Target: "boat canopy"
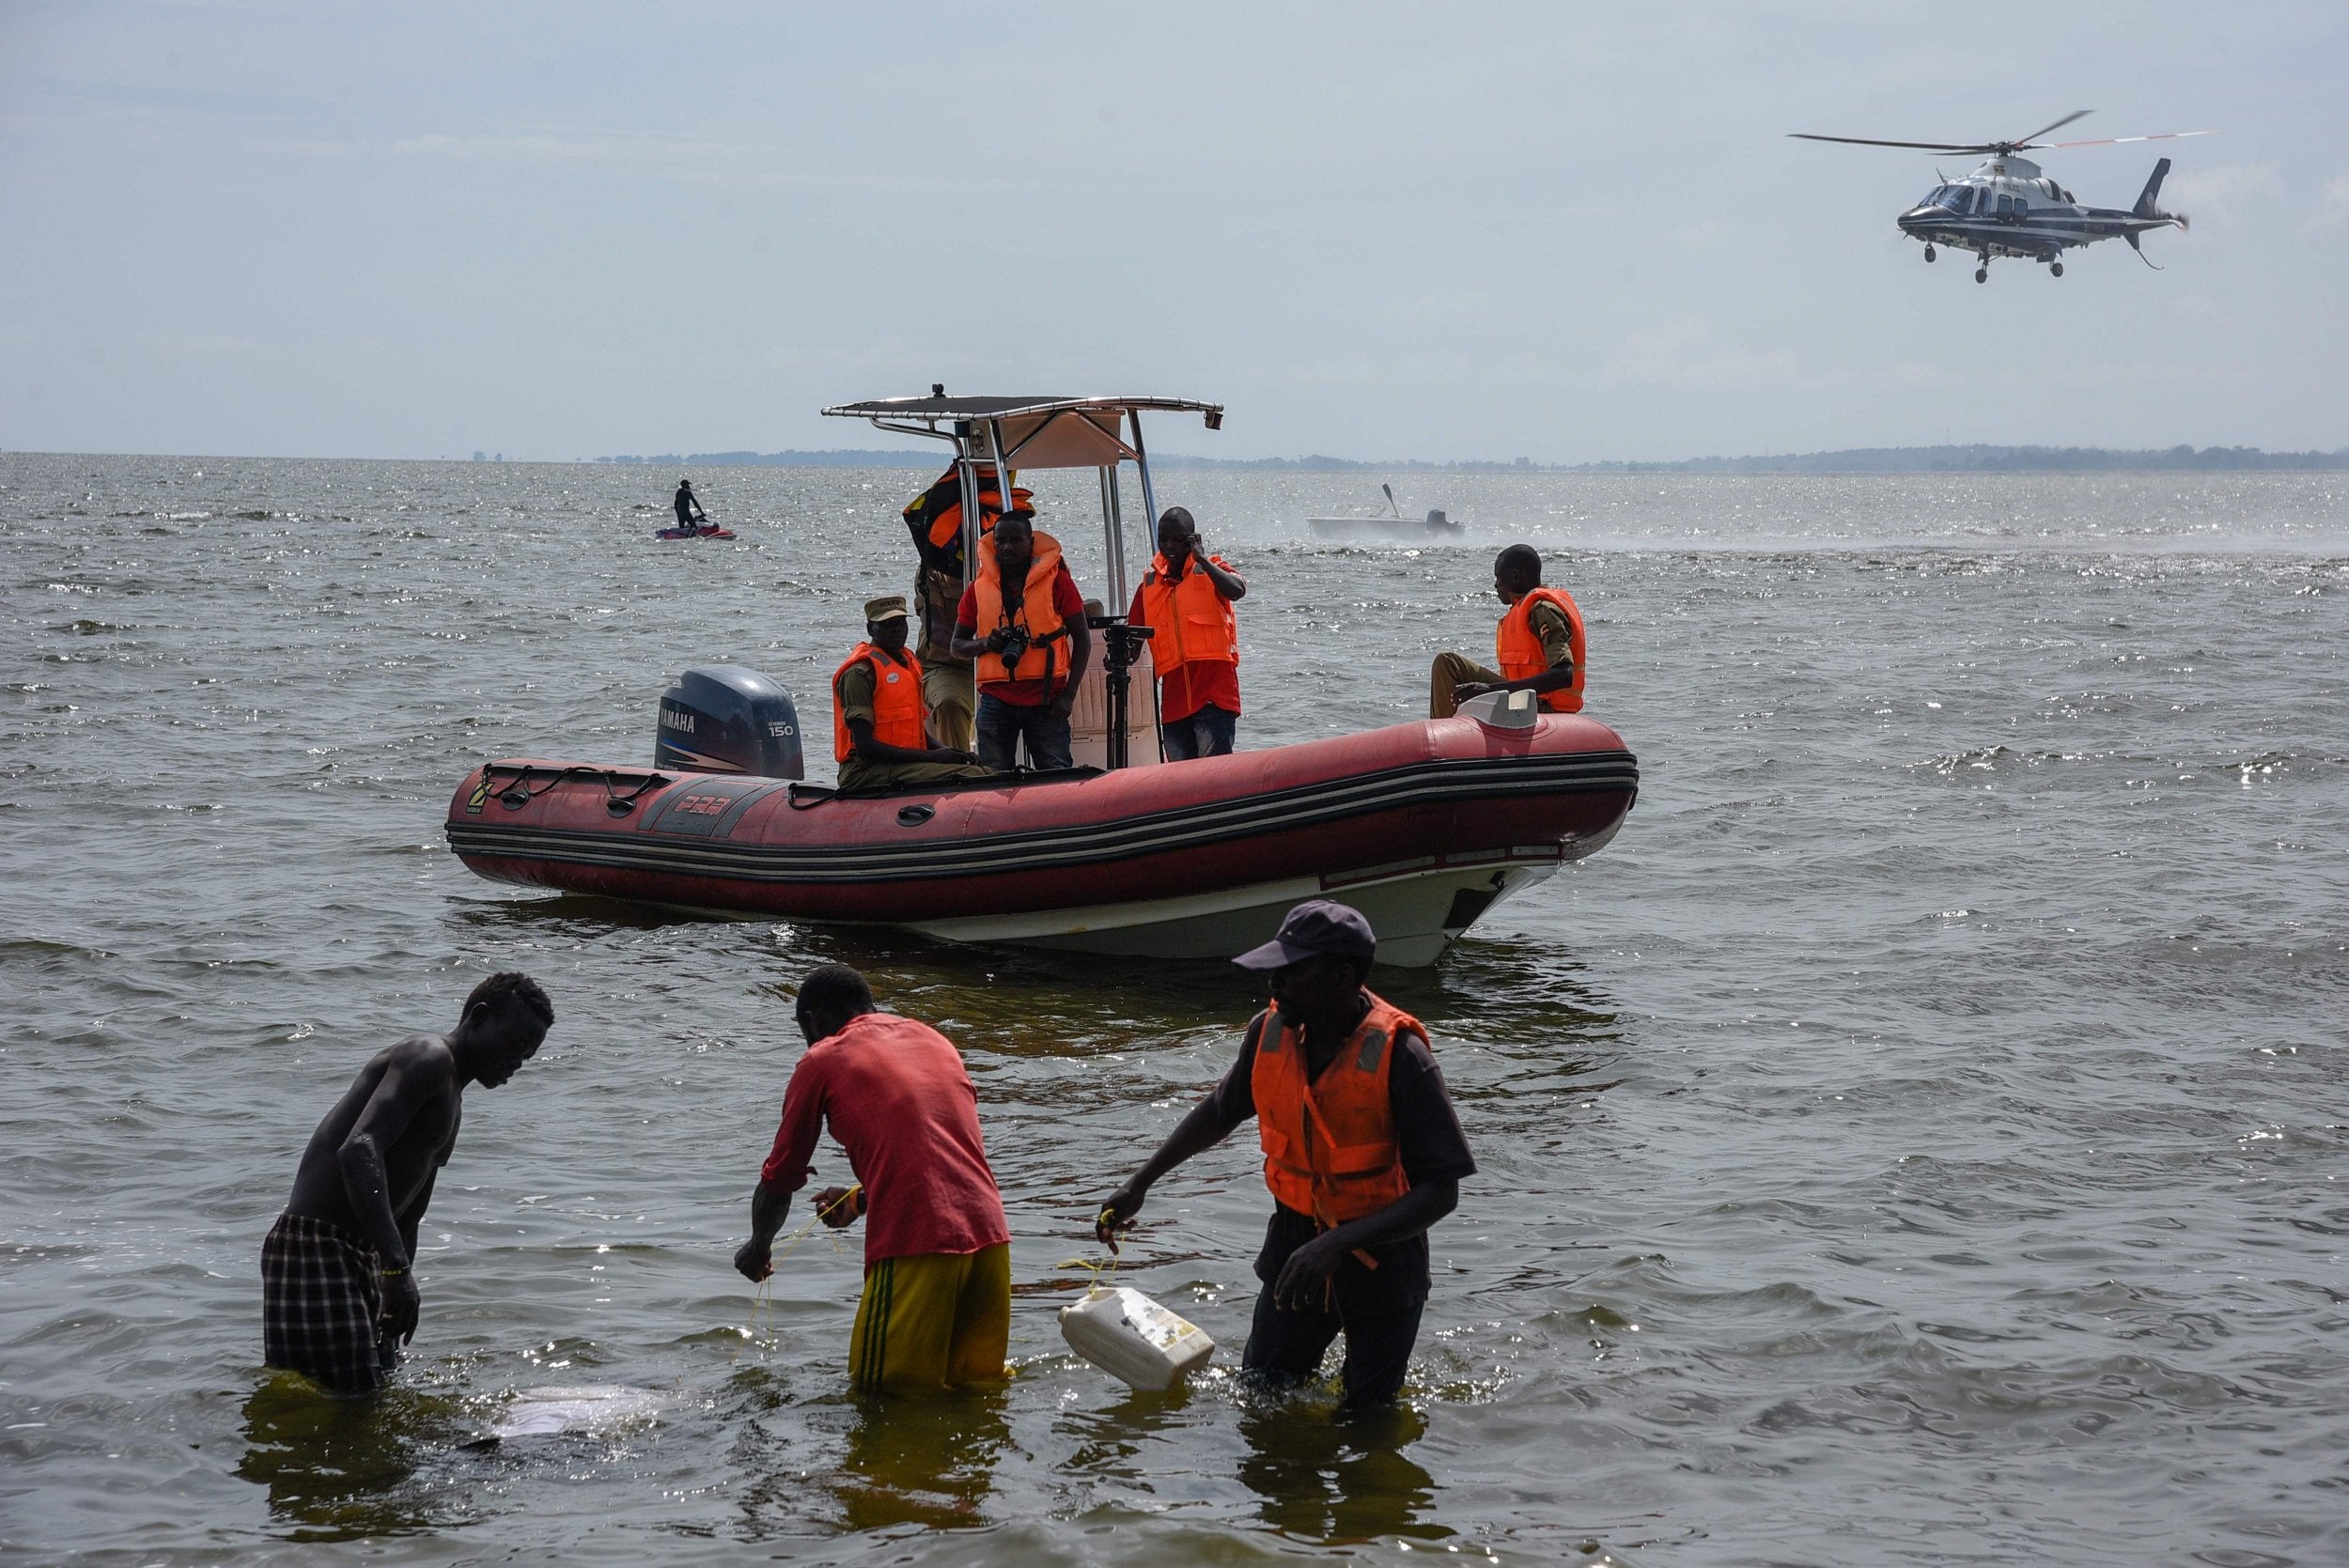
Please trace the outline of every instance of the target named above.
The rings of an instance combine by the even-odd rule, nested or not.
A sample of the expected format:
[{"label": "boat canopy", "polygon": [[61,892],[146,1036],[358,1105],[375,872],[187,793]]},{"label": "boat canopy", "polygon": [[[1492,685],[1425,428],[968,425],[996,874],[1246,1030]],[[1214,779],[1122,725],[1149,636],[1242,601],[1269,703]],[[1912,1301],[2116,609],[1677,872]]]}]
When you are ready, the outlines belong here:
[{"label": "boat canopy", "polygon": [[1146,462],[1140,435],[1141,411],[1200,411],[1208,429],[1221,428],[1222,406],[1190,399],[1139,396],[1003,396],[949,397],[936,392],[933,396],[870,400],[824,409],[825,416],[863,418],[881,428],[957,442],[962,457],[1035,469],[1112,468],[1123,461]]},{"label": "boat canopy", "polygon": [[1096,469],[1098,474],[1111,593],[1107,621],[1117,621],[1130,591],[1117,469],[1128,461],[1136,467],[1143,505],[1145,531],[1154,530],[1158,511],[1142,428],[1143,411],[1198,411],[1209,430],[1221,428],[1223,406],[1192,399],[1152,396],[947,396],[941,384],[933,384],[929,396],[864,400],[823,409],[825,416],[865,419],[879,428],[952,442],[963,491],[965,582],[976,567],[982,474],[992,469],[999,494],[1008,497],[1015,469]]},{"label": "boat canopy", "polygon": [[1209,429],[1221,429],[1223,406],[1196,400],[1149,396],[947,396],[942,383],[933,383],[929,396],[866,400],[823,409],[825,416],[865,419],[880,429],[950,442],[962,495],[964,580],[967,586],[977,567],[983,473],[993,470],[997,494],[1009,501],[1015,469],[1095,469],[1098,475],[1110,595],[1092,625],[1102,631],[1110,725],[1109,767],[1125,767],[1128,671],[1148,630],[1127,627],[1122,612],[1130,592],[1118,467],[1131,461],[1137,472],[1145,517],[1145,561],[1155,547],[1156,503],[1142,428],[1143,411],[1196,411]]}]

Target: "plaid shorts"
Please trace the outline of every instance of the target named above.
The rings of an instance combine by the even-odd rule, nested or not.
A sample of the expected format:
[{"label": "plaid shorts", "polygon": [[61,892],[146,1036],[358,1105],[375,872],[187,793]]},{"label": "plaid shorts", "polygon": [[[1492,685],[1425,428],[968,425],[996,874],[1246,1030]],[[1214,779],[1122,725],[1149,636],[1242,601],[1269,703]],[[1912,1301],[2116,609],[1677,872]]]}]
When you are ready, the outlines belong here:
[{"label": "plaid shorts", "polygon": [[265,1359],[268,1365],[303,1372],[339,1392],[359,1393],[379,1389],[397,1358],[397,1339],[382,1331],[379,1254],[372,1245],[334,1224],[288,1213],[281,1215],[264,1240],[261,1258]]}]

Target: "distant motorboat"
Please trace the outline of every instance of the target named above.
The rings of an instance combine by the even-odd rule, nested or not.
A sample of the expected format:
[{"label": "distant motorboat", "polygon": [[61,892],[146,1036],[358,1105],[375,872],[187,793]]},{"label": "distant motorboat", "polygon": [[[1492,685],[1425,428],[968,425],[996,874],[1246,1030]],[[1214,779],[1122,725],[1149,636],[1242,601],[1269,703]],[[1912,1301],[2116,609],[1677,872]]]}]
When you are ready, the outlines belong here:
[{"label": "distant motorboat", "polygon": [[1465,534],[1465,525],[1451,520],[1442,509],[1430,509],[1423,519],[1406,518],[1401,512],[1390,485],[1380,485],[1389,505],[1388,516],[1348,517],[1308,517],[1308,525],[1316,536],[1341,537],[1401,538],[1453,537]]}]

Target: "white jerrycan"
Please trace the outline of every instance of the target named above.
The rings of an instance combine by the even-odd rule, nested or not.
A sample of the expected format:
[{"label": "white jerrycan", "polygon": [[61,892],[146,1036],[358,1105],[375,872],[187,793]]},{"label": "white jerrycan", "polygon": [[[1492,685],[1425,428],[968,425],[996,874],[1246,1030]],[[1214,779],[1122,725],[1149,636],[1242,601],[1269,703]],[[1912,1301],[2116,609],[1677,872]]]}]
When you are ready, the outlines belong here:
[{"label": "white jerrycan", "polygon": [[1138,1389],[1164,1390],[1212,1355],[1215,1343],[1206,1332],[1134,1289],[1094,1285],[1081,1299],[1060,1310],[1059,1320],[1064,1338],[1079,1355]]}]

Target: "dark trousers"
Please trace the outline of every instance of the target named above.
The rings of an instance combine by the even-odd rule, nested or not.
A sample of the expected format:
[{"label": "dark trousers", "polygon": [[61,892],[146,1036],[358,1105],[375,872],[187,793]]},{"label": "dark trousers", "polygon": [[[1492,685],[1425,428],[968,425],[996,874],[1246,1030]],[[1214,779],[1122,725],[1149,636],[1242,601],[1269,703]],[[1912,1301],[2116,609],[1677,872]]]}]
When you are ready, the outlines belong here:
[{"label": "dark trousers", "polygon": [[1234,750],[1237,715],[1210,703],[1187,717],[1159,725],[1165,761],[1191,760],[1202,757],[1230,755]]},{"label": "dark trousers", "polygon": [[1343,1331],[1346,1340],[1342,1368],[1343,1407],[1354,1410],[1392,1403],[1401,1390],[1424,1305],[1418,1302],[1362,1321],[1347,1323],[1332,1309],[1296,1311],[1277,1306],[1270,1284],[1260,1290],[1243,1358],[1243,1373],[1271,1384],[1296,1383],[1315,1375],[1331,1342]]},{"label": "dark trousers", "polygon": [[1012,769],[1018,744],[1024,738],[1029,767],[1036,770],[1066,768],[1072,766],[1071,724],[1067,717],[1051,717],[1043,705],[1028,706],[1007,703],[988,693],[980,693],[974,724],[977,754],[984,765],[997,772]]}]

